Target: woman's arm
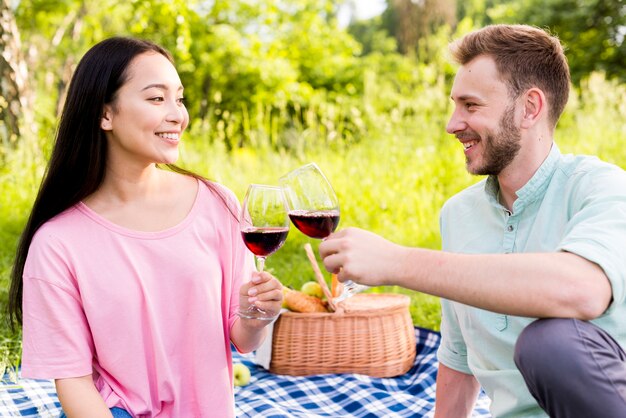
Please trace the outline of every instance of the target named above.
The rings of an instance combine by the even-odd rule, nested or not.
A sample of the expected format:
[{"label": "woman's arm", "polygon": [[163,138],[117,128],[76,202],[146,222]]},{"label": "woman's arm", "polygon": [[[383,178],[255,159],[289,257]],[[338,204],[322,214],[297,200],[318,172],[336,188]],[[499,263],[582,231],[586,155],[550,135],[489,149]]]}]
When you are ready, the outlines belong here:
[{"label": "woman's arm", "polygon": [[92,379],[92,375],[86,375],[81,377],[60,379],[56,379],[55,382],[58,397],[64,412],[68,418],[80,418],[84,417],[97,418],[112,418],[112,414],[102,398],[96,389]]},{"label": "woman's arm", "polygon": [[231,341],[236,347],[239,352],[246,353],[251,352],[259,347],[267,335],[267,331],[264,327],[271,322],[270,321],[254,319],[249,319],[239,318],[233,325],[231,332]]}]

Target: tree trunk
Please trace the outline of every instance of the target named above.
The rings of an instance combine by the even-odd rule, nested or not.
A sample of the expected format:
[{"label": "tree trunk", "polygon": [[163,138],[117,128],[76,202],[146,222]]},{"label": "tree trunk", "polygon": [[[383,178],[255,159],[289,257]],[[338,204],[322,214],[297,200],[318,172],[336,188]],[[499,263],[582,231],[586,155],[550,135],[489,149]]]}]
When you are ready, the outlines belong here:
[{"label": "tree trunk", "polygon": [[436,28],[443,24],[448,24],[452,25],[455,23],[456,7],[456,3],[452,0],[390,0],[388,3],[394,13],[396,26],[394,29],[394,34],[398,43],[399,52],[405,55],[413,55],[418,57],[418,44],[420,40],[426,38],[430,35],[435,32]]},{"label": "tree trunk", "polygon": [[1,147],[0,156],[16,145],[20,137],[33,132],[34,116],[32,106],[32,102],[28,93],[27,66],[22,53],[20,37],[16,22],[8,0],[0,0],[0,141]]}]

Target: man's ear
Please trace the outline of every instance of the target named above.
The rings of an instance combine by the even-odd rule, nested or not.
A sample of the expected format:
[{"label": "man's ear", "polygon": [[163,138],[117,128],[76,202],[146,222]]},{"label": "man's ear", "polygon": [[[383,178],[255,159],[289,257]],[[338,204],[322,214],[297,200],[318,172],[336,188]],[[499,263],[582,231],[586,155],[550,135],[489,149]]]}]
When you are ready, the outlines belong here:
[{"label": "man's ear", "polygon": [[523,102],[524,110],[521,125],[522,128],[529,128],[536,124],[541,119],[547,116],[548,109],[545,95],[542,90],[535,88],[531,88],[523,95]]},{"label": "man's ear", "polygon": [[109,131],[112,130],[112,111],[110,107],[111,106],[105,105],[103,111],[100,124],[101,129],[105,131]]}]

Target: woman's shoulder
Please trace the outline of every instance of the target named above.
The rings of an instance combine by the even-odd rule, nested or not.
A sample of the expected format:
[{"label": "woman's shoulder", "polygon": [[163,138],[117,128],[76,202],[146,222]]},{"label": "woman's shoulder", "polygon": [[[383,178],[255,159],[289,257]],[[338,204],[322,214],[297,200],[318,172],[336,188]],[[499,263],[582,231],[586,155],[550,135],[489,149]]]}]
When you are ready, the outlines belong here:
[{"label": "woman's shoulder", "polygon": [[35,235],[44,233],[47,234],[63,234],[75,228],[80,219],[83,217],[80,210],[80,203],[79,203],[64,210],[60,213],[54,216],[42,224],[37,230]]},{"label": "woman's shoulder", "polygon": [[239,210],[239,202],[234,192],[226,186],[220,183],[205,179],[199,179],[200,187],[203,193],[208,196],[210,201],[215,204],[216,203],[234,214],[237,214]]},{"label": "woman's shoulder", "polygon": [[80,203],[65,210],[59,214],[53,217],[41,225],[34,234],[29,247],[29,253],[38,252],[47,252],[52,249],[55,252],[67,246],[81,234],[86,234],[83,220],[84,218],[79,208]]}]

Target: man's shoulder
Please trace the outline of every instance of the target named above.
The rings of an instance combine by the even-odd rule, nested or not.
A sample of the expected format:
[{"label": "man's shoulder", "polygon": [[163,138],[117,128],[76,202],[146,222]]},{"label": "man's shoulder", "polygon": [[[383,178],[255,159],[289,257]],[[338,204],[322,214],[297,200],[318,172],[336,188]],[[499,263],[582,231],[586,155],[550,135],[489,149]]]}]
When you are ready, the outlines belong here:
[{"label": "man's shoulder", "polygon": [[558,169],[563,173],[569,176],[583,175],[585,174],[596,173],[600,175],[604,173],[619,174],[625,175],[626,173],[622,168],[615,164],[603,160],[596,156],[580,154],[563,154]]},{"label": "man's shoulder", "polygon": [[470,186],[456,193],[445,202],[442,209],[444,211],[463,206],[475,206],[479,202],[486,200],[486,194],[485,189],[487,178],[485,178]]},{"label": "man's shoulder", "polygon": [[615,193],[619,190],[626,191],[626,171],[615,164],[602,160],[596,156],[567,154],[562,156],[562,160],[558,167],[559,178],[561,177],[560,183],[571,186],[572,190],[584,190],[589,189],[593,191],[599,188]]}]

